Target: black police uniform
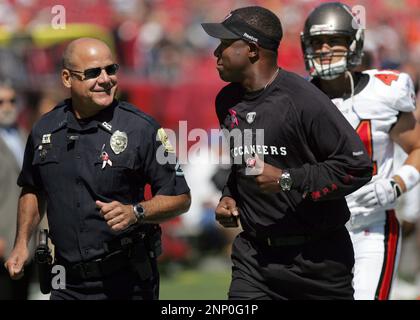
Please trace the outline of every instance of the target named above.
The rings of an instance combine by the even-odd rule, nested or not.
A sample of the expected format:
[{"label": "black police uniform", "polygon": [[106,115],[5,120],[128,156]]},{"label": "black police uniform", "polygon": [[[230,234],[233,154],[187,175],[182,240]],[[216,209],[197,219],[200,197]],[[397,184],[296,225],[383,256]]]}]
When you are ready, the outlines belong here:
[{"label": "black police uniform", "polygon": [[[56,263],[66,267],[66,290],[52,290],[51,299],[82,299],[131,298],[146,299],[158,297],[159,278],[156,263],[156,257],[159,253],[160,230],[158,225],[131,226],[124,231],[116,232],[110,229],[95,203],[96,199],[105,202],[118,201],[124,204],[134,204],[144,200],[144,188],[147,183],[151,184],[152,194],[173,196],[190,192],[180,169],[173,164],[159,164],[156,155],[159,151],[176,163],[175,154],[166,150],[157,136],[159,125],[150,117],[129,104],[115,100],[111,105],[89,119],[77,120],[71,109],[71,98],[57,106],[34,125],[26,146],[23,168],[18,180],[20,186],[32,187],[45,193],[47,201],[47,213],[51,239],[55,246]],[[125,150],[117,154],[111,149],[110,138],[117,130],[126,134],[128,139]]]},{"label": "black police uniform", "polygon": [[[230,299],[353,299],[353,290],[351,285],[354,260],[353,248],[347,231],[344,226],[350,215],[344,196],[356,190],[371,179],[372,164],[362,143],[353,129],[337,109],[325,95],[304,79],[281,68],[275,79],[266,89],[248,93],[238,83],[232,83],[223,88],[216,98],[217,115],[222,128],[228,130],[231,137],[235,136],[234,131],[243,135],[243,141],[247,142],[246,131],[252,131],[252,143],[234,144],[231,138],[231,156],[235,162],[222,196],[229,196],[235,199],[240,212],[240,220],[244,231],[234,240],[232,257],[233,263],[232,281],[229,293]],[[246,174],[247,166],[252,167],[255,154],[269,164],[289,171],[293,181],[292,190],[275,193],[262,193],[253,176]],[[264,129],[264,143],[259,142],[256,129]]]}]

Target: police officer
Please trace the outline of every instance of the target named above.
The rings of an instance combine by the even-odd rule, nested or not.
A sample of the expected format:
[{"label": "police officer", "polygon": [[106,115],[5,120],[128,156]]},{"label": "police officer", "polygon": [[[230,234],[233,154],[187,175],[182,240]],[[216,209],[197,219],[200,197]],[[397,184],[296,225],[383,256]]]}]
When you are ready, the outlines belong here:
[{"label": "police officer", "polygon": [[[40,220],[46,203],[51,240],[55,246],[55,263],[65,268],[65,287],[52,288],[51,299],[158,299],[159,278],[156,261],[159,252],[160,234],[159,223],[187,211],[190,204],[189,190],[166,134],[153,119],[132,105],[115,99],[118,67],[108,46],[101,41],[89,38],[81,38],[70,43],[64,53],[61,77],[64,86],[70,89],[71,97],[58,105],[36,123],[27,141],[23,167],[17,183],[24,188],[19,200],[17,237],[14,248],[6,263],[11,278],[18,278],[24,273],[24,265],[28,258],[27,243],[33,230]],[[146,183],[150,183],[153,196],[149,201],[144,201],[144,190]]]},{"label": "police officer", "polygon": [[281,23],[275,13],[260,7],[246,7],[232,11],[222,23],[203,23],[206,33],[222,41],[214,53],[217,59],[217,69],[222,80],[232,82],[221,90],[216,99],[216,109],[220,124],[231,141],[232,169],[216,212],[216,218],[224,227],[236,227],[239,218],[244,231],[235,238],[232,251],[232,279],[229,292],[229,299],[353,299],[352,276],[354,257],[352,245],[344,223],[350,218],[344,196],[359,188],[371,179],[372,164],[359,137],[327,97],[304,79],[277,66],[277,51],[282,35]]}]

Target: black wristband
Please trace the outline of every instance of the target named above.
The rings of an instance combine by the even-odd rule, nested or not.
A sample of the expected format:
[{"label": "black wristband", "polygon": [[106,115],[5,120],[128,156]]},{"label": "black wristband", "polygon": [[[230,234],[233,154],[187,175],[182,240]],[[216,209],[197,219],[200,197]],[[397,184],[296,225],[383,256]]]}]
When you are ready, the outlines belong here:
[{"label": "black wristband", "polygon": [[391,180],[391,184],[397,196],[397,198],[401,196],[403,192],[401,187],[395,180]]}]

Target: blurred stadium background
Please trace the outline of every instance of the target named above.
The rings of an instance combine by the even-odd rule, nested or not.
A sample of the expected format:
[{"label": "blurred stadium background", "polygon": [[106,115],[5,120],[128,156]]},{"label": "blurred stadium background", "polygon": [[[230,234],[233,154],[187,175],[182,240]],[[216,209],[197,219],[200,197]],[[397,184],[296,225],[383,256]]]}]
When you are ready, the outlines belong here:
[{"label": "blurred stadium background", "polygon": [[[114,49],[121,67],[119,95],[153,116],[165,127],[177,131],[179,120],[187,120],[189,129],[201,128],[207,131],[218,127],[214,109],[214,100],[217,92],[225,84],[218,78],[213,53],[219,42],[209,37],[201,30],[200,22],[221,21],[231,9],[249,5],[262,5],[277,13],[283,23],[284,35],[279,52],[279,66],[305,76],[299,36],[305,18],[311,9],[323,1],[309,0],[269,0],[251,1],[237,0],[59,0],[0,0],[0,76],[11,79],[19,94],[20,125],[28,131],[39,117],[66,96],[59,77],[62,51],[69,40],[84,36],[104,39]],[[237,231],[220,229],[214,221],[214,208],[220,196],[219,189],[226,176],[226,167],[202,163],[198,165],[185,165],[184,170],[193,192],[193,204],[189,213],[164,225],[164,253],[161,259],[162,282],[161,299],[226,299],[230,276],[230,244]],[[351,6],[358,5],[364,6],[366,11],[366,65],[384,69],[398,69],[410,73],[418,88],[420,69],[420,0],[360,0],[344,2]],[[419,247],[418,232],[407,232],[405,247],[396,288],[393,295],[394,299],[413,299],[420,295],[419,261],[418,257]],[[65,10],[65,29],[52,29],[52,22],[57,13],[52,13],[52,8],[59,3]],[[45,299],[34,282],[29,299]]]}]

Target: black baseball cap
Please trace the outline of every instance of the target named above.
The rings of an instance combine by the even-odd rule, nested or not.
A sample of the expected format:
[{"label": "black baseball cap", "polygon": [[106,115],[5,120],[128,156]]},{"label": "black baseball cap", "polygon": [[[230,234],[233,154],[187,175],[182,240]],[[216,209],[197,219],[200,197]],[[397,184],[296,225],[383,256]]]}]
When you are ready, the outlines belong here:
[{"label": "black baseball cap", "polygon": [[248,24],[239,14],[241,9],[237,9],[229,13],[222,23],[203,23],[201,24],[206,33],[212,37],[220,39],[225,39],[229,40],[240,39],[244,40],[248,42],[254,42],[262,47],[270,50],[277,51],[281,38],[277,39],[272,38]]}]

